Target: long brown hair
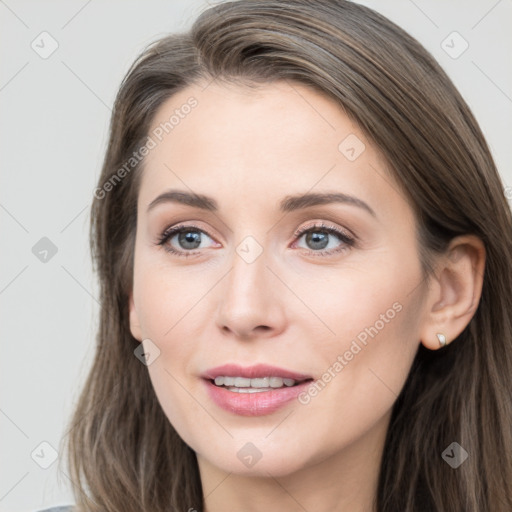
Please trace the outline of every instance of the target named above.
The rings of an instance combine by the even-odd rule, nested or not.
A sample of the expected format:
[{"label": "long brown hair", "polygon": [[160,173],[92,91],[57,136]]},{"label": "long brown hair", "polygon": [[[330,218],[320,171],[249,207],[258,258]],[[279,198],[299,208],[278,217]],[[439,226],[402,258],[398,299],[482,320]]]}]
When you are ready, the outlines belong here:
[{"label": "long brown hair", "polygon": [[[256,85],[283,79],[303,83],[336,100],[382,154],[415,211],[424,273],[431,276],[433,256],[443,252],[453,237],[473,233],[485,243],[486,265],[481,299],[470,323],[458,338],[440,350],[432,351],[420,345],[404,387],[394,405],[381,465],[375,508],[376,512],[432,511],[503,512],[512,510],[512,324],[512,219],[501,181],[484,137],[468,106],[434,58],[410,35],[374,10],[343,0],[241,0],[219,4],[201,13],[189,32],[170,35],[150,45],[131,66],[116,97],[110,128],[110,137],[91,212],[91,249],[101,288],[101,311],[95,358],[69,426],[68,459],[78,511],[160,512],[193,508],[202,512],[204,504],[195,453],[182,441],[160,408],[146,368],[132,353],[140,345],[129,332],[128,299],[132,284],[138,189],[143,159],[126,168],[126,162],[146,141],[154,114],[166,99],[189,85],[215,79]],[[461,445],[470,456],[455,470],[440,455],[453,441]]]}]

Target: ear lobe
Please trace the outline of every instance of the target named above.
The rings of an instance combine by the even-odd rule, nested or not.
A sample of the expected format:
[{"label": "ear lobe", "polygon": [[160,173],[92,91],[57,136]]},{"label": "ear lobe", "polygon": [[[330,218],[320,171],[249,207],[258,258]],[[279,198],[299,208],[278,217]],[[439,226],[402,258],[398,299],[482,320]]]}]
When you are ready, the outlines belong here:
[{"label": "ear lobe", "polygon": [[446,255],[442,256],[439,261],[436,273],[428,292],[428,299],[426,303],[425,321],[421,331],[421,339],[425,347],[434,350],[442,347],[440,340],[444,336],[447,345],[454,340],[466,327],[474,315],[480,300],[485,266],[485,248],[483,242],[477,237],[473,235],[465,235],[456,238],[452,241]]},{"label": "ear lobe", "polygon": [[134,338],[141,342],[143,338],[142,335],[138,316],[133,299],[133,290],[129,297],[129,316],[130,330]]}]

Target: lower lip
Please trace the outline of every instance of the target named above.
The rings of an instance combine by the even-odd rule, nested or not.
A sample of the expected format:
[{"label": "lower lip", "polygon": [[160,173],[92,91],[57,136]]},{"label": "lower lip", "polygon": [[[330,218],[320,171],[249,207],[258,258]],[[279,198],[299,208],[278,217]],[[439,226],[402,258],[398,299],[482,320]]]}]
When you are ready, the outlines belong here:
[{"label": "lower lip", "polygon": [[218,406],[227,411],[242,416],[258,416],[270,414],[274,412],[296,398],[302,392],[307,388],[312,381],[306,381],[294,386],[278,388],[272,390],[252,393],[245,393],[233,392],[223,387],[217,386],[207,379],[202,379],[205,383],[210,397]]}]

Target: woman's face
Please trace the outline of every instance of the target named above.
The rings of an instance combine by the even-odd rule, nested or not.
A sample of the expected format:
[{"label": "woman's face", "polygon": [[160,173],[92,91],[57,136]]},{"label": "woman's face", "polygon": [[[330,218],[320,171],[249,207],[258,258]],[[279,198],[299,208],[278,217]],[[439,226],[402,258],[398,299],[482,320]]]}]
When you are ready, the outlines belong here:
[{"label": "woman's face", "polygon": [[[375,455],[383,442],[393,404],[404,383],[420,341],[424,288],[415,233],[415,217],[375,149],[354,123],[329,99],[298,83],[275,82],[253,90],[239,86],[225,86],[214,82],[206,88],[191,86],[167,100],[158,111],[150,131],[138,202],[133,294],[130,300],[130,329],[149,354],[148,371],[162,409],[183,440],[197,453],[199,461],[232,473],[284,476],[335,456]],[[208,196],[208,200],[191,203],[200,196]],[[168,232],[182,226],[182,233]]]}]

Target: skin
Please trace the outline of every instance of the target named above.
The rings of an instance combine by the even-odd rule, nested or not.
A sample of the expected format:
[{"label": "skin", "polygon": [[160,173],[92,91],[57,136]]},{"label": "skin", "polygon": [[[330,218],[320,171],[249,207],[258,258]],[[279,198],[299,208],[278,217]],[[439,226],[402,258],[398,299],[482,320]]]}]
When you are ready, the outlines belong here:
[{"label": "skin", "polygon": [[[133,336],[140,341],[150,339],[161,352],[148,369],[157,397],[167,417],[184,441],[197,453],[207,512],[300,510],[361,512],[372,510],[381,456],[392,407],[404,383],[420,342],[433,350],[440,347],[435,333],[443,333],[450,343],[469,323],[480,297],[485,253],[481,241],[469,235],[453,240],[448,253],[439,258],[435,276],[428,281],[422,278],[414,213],[391,176],[381,156],[360,130],[332,100],[300,84],[280,81],[254,89],[217,83],[190,86],[167,100],[155,115],[150,133],[193,96],[199,104],[147,155],[139,193],[133,291],[130,297],[130,325]],[[252,364],[267,363],[321,378],[366,327],[372,326],[397,302],[402,309],[355,355],[307,405],[295,400],[271,414],[245,418],[219,408],[209,399],[199,375],[205,370],[224,363]],[[277,207],[285,196],[308,192],[341,192],[362,199],[375,211],[375,217],[362,208],[349,204],[320,205],[282,214]],[[327,251],[345,247],[343,251],[324,256],[315,255],[318,245],[293,236],[298,228],[312,226],[321,221],[357,236],[356,245],[348,246],[335,235],[329,235]],[[191,222],[203,232],[199,249],[186,248],[175,236],[166,243],[177,250],[197,253],[187,258],[169,254],[156,240],[169,227]],[[148,205],[161,193],[171,188],[211,196],[220,204],[216,213],[176,203],[162,203],[147,212]],[[350,133],[364,143],[366,149],[352,162],[337,147]],[[263,252],[250,264],[235,251],[246,236],[253,236]],[[236,454],[249,441],[261,452],[261,459],[251,467],[245,467]]]}]

